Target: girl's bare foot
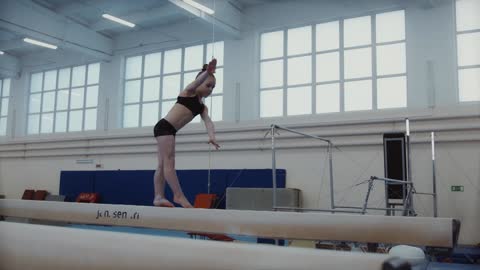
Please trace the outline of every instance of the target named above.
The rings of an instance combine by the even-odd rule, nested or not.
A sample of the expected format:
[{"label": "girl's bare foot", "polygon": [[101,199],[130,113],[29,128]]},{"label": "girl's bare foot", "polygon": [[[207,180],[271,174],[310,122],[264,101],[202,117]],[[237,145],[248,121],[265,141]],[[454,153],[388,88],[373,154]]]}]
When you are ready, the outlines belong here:
[{"label": "girl's bare foot", "polygon": [[184,195],[182,196],[174,196],[174,202],[180,205],[184,208],[193,208],[193,207]]},{"label": "girl's bare foot", "polygon": [[153,200],[153,204],[154,206],[163,207],[174,207],[174,206],[171,202],[164,198],[160,197],[155,197],[154,202]]}]

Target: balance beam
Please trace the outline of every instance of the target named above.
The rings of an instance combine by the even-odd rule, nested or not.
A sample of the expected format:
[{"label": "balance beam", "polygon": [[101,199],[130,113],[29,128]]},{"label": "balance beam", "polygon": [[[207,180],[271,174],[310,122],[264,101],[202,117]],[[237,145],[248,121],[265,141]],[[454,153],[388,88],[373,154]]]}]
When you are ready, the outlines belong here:
[{"label": "balance beam", "polygon": [[57,269],[80,270],[88,269],[105,270],[155,270],[189,270],[193,269],[202,270],[289,270],[293,269],[340,270],[348,269],[363,270],[398,270],[411,269],[404,261],[391,258],[387,255],[343,252],[263,245],[218,242],[153,236],[60,227],[4,222],[0,222],[0,265],[2,270],[22,270],[29,269],[46,270]]},{"label": "balance beam", "polygon": [[406,217],[366,215],[357,215],[318,213],[309,213],[233,210],[205,209],[164,208],[145,206],[115,205],[41,201],[13,200],[0,200],[0,216],[16,217],[87,224],[113,225],[150,228],[205,233],[218,233],[255,236],[282,239],[327,240],[419,245],[434,247],[454,247],[458,236],[459,222],[450,218]]}]

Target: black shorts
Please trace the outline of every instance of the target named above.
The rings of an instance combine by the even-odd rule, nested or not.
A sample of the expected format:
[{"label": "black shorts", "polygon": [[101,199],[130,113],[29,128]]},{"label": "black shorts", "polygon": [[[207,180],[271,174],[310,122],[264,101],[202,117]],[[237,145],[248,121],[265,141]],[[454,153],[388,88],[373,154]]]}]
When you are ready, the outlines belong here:
[{"label": "black shorts", "polygon": [[162,119],[158,121],[156,125],[154,127],[154,137],[170,135],[176,136],[177,130],[166,120],[162,118]]}]

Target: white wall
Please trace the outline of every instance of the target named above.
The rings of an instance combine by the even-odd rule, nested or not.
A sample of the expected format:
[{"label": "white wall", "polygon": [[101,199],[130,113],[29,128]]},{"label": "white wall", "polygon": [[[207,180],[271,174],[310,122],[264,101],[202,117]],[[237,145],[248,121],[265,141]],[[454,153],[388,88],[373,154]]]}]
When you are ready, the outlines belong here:
[{"label": "white wall", "polygon": [[[241,39],[236,39],[217,33],[217,39],[225,39],[224,121],[216,124],[222,150],[211,154],[212,168],[267,168],[271,167],[270,139],[263,136],[271,123],[291,126],[305,132],[331,138],[340,149],[334,152],[335,195],[338,203],[360,205],[366,190],[366,185],[347,188],[372,175],[383,176],[382,133],[404,130],[403,118],[408,117],[412,120],[412,172],[418,192],[430,192],[432,175],[430,156],[429,131],[437,131],[437,172],[440,216],[460,218],[462,222],[461,243],[480,243],[480,214],[476,207],[480,202],[480,104],[458,104],[456,94],[455,42],[453,1],[443,0],[435,8],[425,8],[413,1],[355,1],[295,1],[295,4],[282,3],[260,6],[246,10]],[[362,15],[372,11],[383,11],[398,8],[406,8],[408,91],[408,109],[292,117],[285,119],[258,119],[258,56],[259,34],[264,31]],[[211,40],[209,29],[193,21],[166,28],[140,31],[118,37],[115,44],[116,54],[111,61],[102,63],[101,69],[98,126],[97,132],[24,137],[29,72],[68,64],[74,62],[78,64],[91,62],[90,58],[70,57],[61,63],[24,68],[21,78],[12,82],[14,95],[10,113],[16,117],[9,122],[10,134],[0,146],[0,193],[17,199],[25,188],[47,189],[53,193],[57,193],[60,170],[94,170],[94,164],[80,165],[75,162],[79,159],[92,159],[104,169],[153,169],[155,165],[155,147],[151,128],[121,129],[122,80],[124,56]],[[302,189],[304,206],[311,208],[329,208],[328,171],[324,169],[326,150],[317,142],[292,136],[282,131],[278,144],[277,167],[287,169],[287,186]],[[207,137],[201,124],[191,124],[179,133],[177,140],[177,169],[207,169],[208,165]],[[433,215],[431,198],[415,196],[415,205],[419,215]],[[383,186],[377,185],[371,200],[371,206],[382,206],[384,191]],[[450,192],[450,185],[465,185],[465,191],[460,193]],[[171,33],[172,38],[166,38],[158,33]],[[26,63],[34,60],[28,57],[22,60]]]}]

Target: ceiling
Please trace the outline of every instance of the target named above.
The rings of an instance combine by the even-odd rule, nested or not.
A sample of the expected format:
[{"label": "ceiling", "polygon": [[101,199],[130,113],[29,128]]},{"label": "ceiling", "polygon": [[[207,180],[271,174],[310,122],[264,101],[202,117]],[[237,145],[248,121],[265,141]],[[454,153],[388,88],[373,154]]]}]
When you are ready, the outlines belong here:
[{"label": "ceiling", "polygon": [[[176,7],[167,0],[76,0],[32,0],[36,3],[52,10],[57,13],[107,36],[112,36],[129,31],[138,31],[138,29],[163,25],[182,20],[187,17],[180,8]],[[132,29],[104,19],[101,15],[107,13],[118,17],[123,18],[136,24],[136,29]],[[163,16],[152,16],[152,10],[158,11]]]},{"label": "ceiling", "polygon": [[[289,1],[294,0],[194,0],[211,7],[216,3],[217,11],[214,17],[202,15],[198,10],[187,5],[181,0],[0,0],[0,51],[5,52],[0,62],[0,76],[9,76],[5,72],[10,69],[10,73],[18,74],[25,58],[41,59],[42,54],[47,62],[51,62],[52,54],[57,53],[57,59],[68,53],[78,53],[100,59],[110,59],[114,52],[114,41],[123,35],[136,37],[135,33],[147,29],[158,29],[162,27],[184,22],[190,22],[194,19],[201,22],[206,30],[214,21],[218,30],[232,36],[239,36],[243,10],[260,5]],[[24,37],[28,37],[59,46],[58,50],[54,51],[23,42]],[[130,28],[102,18],[104,12],[137,24],[134,28]]]}]

